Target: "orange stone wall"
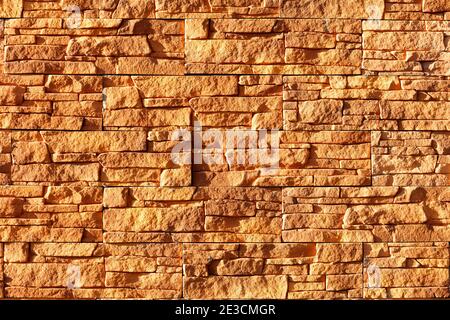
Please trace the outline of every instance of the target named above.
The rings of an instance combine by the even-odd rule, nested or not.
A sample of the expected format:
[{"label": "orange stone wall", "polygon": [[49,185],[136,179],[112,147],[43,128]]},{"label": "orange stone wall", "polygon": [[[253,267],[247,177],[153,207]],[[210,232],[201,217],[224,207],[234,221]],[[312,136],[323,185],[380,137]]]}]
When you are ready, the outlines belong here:
[{"label": "orange stone wall", "polygon": [[[450,248],[450,0],[0,0],[0,203],[0,299],[362,299],[449,298]],[[228,163],[230,155],[218,148],[222,165],[174,161],[174,147],[182,141],[171,136],[177,130],[193,134],[197,123],[205,130],[257,132],[266,128],[277,137],[278,167],[269,174],[260,165]],[[177,158],[190,160],[206,154],[205,148],[175,151]]]}]

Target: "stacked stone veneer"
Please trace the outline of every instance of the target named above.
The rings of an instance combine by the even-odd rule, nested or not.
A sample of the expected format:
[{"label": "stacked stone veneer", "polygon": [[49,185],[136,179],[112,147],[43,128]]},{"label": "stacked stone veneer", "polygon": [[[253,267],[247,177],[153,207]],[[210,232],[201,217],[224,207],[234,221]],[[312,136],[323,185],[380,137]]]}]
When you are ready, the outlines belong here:
[{"label": "stacked stone veneer", "polygon": [[[229,299],[233,298],[320,299],[449,298],[450,228],[450,2],[446,0],[33,0],[4,0],[0,2],[0,198],[0,298],[101,299]],[[227,163],[228,154],[216,149],[224,164],[213,165],[173,161],[173,130],[193,131],[196,122],[206,130],[244,129],[248,132],[264,129],[278,130],[279,167],[272,175],[258,165]],[[206,150],[179,150],[177,157],[189,160]]]}]

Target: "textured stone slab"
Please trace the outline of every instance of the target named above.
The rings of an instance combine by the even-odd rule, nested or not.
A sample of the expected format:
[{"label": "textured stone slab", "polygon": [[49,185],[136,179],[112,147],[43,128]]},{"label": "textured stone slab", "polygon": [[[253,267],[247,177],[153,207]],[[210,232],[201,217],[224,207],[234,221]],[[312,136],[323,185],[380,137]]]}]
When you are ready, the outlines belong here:
[{"label": "textured stone slab", "polygon": [[0,18],[20,18],[22,13],[23,7],[23,1],[21,0],[3,0],[0,4]]},{"label": "textured stone slab", "polygon": [[364,19],[369,18],[378,19],[382,18],[384,11],[384,0],[372,0],[368,1],[360,0],[353,0],[349,1],[343,0],[330,1],[322,0],[315,1],[303,0],[287,0],[282,2],[282,17],[297,18],[345,18]]},{"label": "textured stone slab", "polygon": [[[81,75],[94,74],[164,74],[175,75],[184,74],[184,25],[182,20],[126,20],[111,18],[103,19],[85,19],[81,16],[73,18],[78,25],[70,27],[65,26],[69,22],[59,18],[48,19],[44,18],[29,19],[13,19],[5,22],[6,40],[8,44],[5,48],[5,72],[13,74],[77,74]],[[43,37],[46,41],[39,42],[39,37]],[[15,35],[18,30],[22,30],[20,35]]]},{"label": "textured stone slab", "polygon": [[221,19],[211,19],[201,23],[195,20],[187,20],[186,61],[187,73],[192,74],[347,74],[359,74],[362,57],[360,33],[361,33],[360,21],[354,20],[303,19],[276,20],[272,19],[225,20]]},{"label": "textured stone slab", "polygon": [[[216,299],[231,299],[244,296],[277,299],[312,299],[361,297],[362,248],[362,244],[351,244],[345,246],[305,244],[193,244],[184,247],[185,264],[184,293],[190,299],[203,299],[210,296]],[[213,262],[209,264],[208,260],[212,258]]]},{"label": "textured stone slab", "polygon": [[425,299],[449,298],[450,186],[450,104],[449,6],[446,0],[333,0],[72,0],[24,1],[0,0],[0,165],[0,299]]},{"label": "textured stone slab", "polygon": [[367,262],[364,269],[364,297],[368,299],[414,299],[447,298],[449,294],[447,286],[448,284],[448,274],[445,274],[449,264],[448,256],[449,254],[448,247],[448,243],[427,243],[415,244],[384,243],[382,244],[364,244],[364,250],[365,258]]}]

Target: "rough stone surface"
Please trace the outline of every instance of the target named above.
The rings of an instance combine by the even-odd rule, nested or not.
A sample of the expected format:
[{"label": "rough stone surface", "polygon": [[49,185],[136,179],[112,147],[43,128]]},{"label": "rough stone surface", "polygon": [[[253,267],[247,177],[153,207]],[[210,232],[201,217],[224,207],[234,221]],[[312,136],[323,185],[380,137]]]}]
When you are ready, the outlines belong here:
[{"label": "rough stone surface", "polygon": [[0,4],[0,18],[20,18],[22,13],[23,7],[23,0],[2,0]]},{"label": "rough stone surface", "polygon": [[450,2],[446,0],[195,0],[0,0],[0,249],[0,299],[449,299],[450,250]]}]

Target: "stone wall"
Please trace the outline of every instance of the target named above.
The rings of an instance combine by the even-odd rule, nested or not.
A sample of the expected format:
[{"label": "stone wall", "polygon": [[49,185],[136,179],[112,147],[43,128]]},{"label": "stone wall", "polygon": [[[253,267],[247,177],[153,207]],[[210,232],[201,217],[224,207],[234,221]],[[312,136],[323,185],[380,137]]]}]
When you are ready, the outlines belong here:
[{"label": "stone wall", "polygon": [[[0,299],[379,299],[450,298],[450,4],[448,0],[11,0],[0,0],[0,123]],[[208,138],[197,143],[199,125],[210,135],[242,131],[252,135],[268,129],[269,145],[251,145],[243,163],[222,146],[209,147]],[[266,148],[277,151],[277,166],[248,161]],[[215,155],[217,164],[194,161]],[[184,131],[188,138],[173,135]]]}]

